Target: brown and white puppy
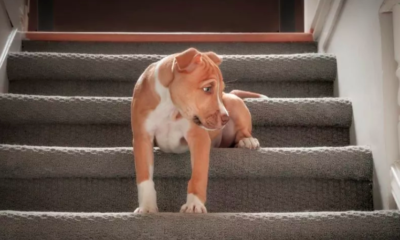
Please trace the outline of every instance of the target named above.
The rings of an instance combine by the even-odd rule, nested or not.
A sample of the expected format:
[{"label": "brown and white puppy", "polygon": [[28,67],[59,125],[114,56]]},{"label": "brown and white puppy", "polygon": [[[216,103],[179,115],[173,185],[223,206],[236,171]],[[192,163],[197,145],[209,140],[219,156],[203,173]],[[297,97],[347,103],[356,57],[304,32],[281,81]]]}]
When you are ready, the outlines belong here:
[{"label": "brown and white puppy", "polygon": [[131,110],[131,119],[139,205],[135,212],[142,213],[157,212],[156,193],[153,180],[153,168],[154,162],[153,147],[157,145],[163,152],[182,153],[190,150],[191,156],[192,173],[187,190],[187,200],[181,208],[181,212],[193,213],[205,213],[206,193],[208,178],[210,147],[239,147],[253,149],[259,148],[259,141],[251,136],[252,129],[251,114],[241,98],[250,97],[256,98],[265,96],[254,93],[235,90],[230,95],[223,92],[225,86],[221,72],[218,66],[221,62],[221,58],[212,52],[201,53],[193,47],[183,52],[168,56],[157,62],[150,65],[139,78],[134,89]]}]

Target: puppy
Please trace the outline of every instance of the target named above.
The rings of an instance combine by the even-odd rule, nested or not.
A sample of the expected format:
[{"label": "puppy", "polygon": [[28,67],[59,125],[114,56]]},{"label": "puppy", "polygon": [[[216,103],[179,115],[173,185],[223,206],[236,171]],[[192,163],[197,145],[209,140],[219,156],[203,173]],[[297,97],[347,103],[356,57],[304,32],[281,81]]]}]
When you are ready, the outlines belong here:
[{"label": "puppy", "polygon": [[221,58],[213,52],[201,52],[191,47],[186,51],[168,56],[157,62],[150,65],[139,78],[134,88],[131,109],[131,121],[133,136],[133,142],[139,205],[134,213],[152,213],[158,211],[153,176],[154,157],[152,148],[156,146],[166,153],[182,153],[190,150],[192,173],[187,189],[187,199],[181,208],[181,212],[188,213],[207,213],[205,206],[210,154],[211,147],[238,147],[252,149],[257,149],[260,145],[257,139],[251,137],[252,125],[250,113],[242,99],[248,97],[256,98],[265,96],[254,93],[236,90],[228,94],[224,92],[225,85],[219,66],[221,62]]}]

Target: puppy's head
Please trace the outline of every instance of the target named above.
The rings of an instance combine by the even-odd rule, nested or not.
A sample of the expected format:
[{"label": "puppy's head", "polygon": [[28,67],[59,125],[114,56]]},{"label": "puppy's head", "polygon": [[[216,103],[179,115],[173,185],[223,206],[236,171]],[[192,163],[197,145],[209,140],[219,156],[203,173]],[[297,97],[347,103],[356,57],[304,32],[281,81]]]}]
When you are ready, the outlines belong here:
[{"label": "puppy's head", "polygon": [[193,48],[191,48],[181,53],[174,56],[172,68],[174,78],[169,87],[172,101],[178,109],[182,116],[192,121],[196,124],[208,130],[214,130],[222,128],[229,120],[229,115],[222,101],[222,97],[224,86],[223,78],[220,70],[218,66],[222,61],[220,57],[213,52],[207,52],[203,53]]}]

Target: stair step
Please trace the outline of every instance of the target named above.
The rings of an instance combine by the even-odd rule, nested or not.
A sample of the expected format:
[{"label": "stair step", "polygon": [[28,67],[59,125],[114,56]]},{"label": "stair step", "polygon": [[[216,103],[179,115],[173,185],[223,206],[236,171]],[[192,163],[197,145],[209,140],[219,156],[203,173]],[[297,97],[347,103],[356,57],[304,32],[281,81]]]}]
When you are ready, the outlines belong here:
[{"label": "stair step", "polygon": [[[98,96],[121,97],[131,97],[135,83],[134,81],[87,81],[61,80],[55,79],[51,80],[35,79],[29,80],[15,80],[10,82],[9,87],[9,92],[19,94],[29,94],[55,96],[59,95],[66,96]],[[233,82],[226,82],[225,92],[229,92],[236,89],[261,93],[269,97],[278,98],[304,98],[327,97],[333,97],[334,89],[333,82],[327,81],[313,81],[301,82],[297,81],[293,82],[285,81],[267,81],[257,82],[235,81]]]},{"label": "stair step", "polygon": [[219,54],[283,54],[306,53],[310,53],[317,52],[317,43],[313,42],[287,42],[283,43],[241,42],[216,42],[212,43],[200,42],[86,42],[64,41],[40,41],[24,40],[22,43],[22,51],[31,52],[53,52],[66,53],[121,54],[171,54],[186,50],[187,48],[194,47],[202,51],[213,51]]},{"label": "stair step", "polygon": [[[370,149],[362,147],[339,147],[335,148],[323,147],[319,148],[263,148],[259,150],[233,149],[212,149],[210,165],[207,208],[211,212],[257,212],[322,211],[372,210],[372,179],[373,161]],[[0,205],[1,210],[52,211],[94,211],[109,212],[133,211],[137,204],[137,195],[132,148],[74,148],[0,145],[0,190],[3,196]],[[187,182],[190,177],[190,154],[166,154],[156,148],[154,151],[155,159],[154,177],[158,194],[160,211],[178,211],[185,200]]]},{"label": "stair step", "polygon": [[[131,98],[91,97],[71,97],[4,94],[0,96],[0,122],[1,126],[0,131],[0,143],[39,145],[98,147],[110,147],[131,146],[132,135],[130,125],[130,112]],[[254,136],[258,138],[262,146],[271,147],[336,146],[349,145],[349,128],[352,122],[352,108],[350,100],[335,98],[317,98],[281,99],[271,98],[269,99],[250,99],[244,100],[252,115]]]},{"label": "stair step", "polygon": [[[10,82],[10,89],[13,93],[61,95],[75,95],[88,96],[92,95],[103,96],[131,96],[135,82],[148,65],[160,59],[166,55],[145,55],[141,54],[131,55],[114,55],[54,53],[26,53],[13,53],[9,55],[7,69]],[[239,89],[258,92],[273,97],[328,97],[333,95],[333,82],[336,77],[336,59],[333,55],[311,54],[295,54],[293,55],[223,55],[224,61],[221,67],[227,87],[227,91],[234,89]]]},{"label": "stair step", "polygon": [[[28,79],[88,80],[124,81],[135,82],[138,78],[149,65],[165,57],[167,55],[147,55],[143,54],[123,55],[83,54],[63,53],[34,53],[22,52],[20,53],[12,53],[8,55],[7,70],[9,80]],[[264,80],[271,81],[334,81],[336,77],[336,59],[333,55],[325,54],[294,54],[290,55],[222,55],[223,61],[221,68],[226,82],[235,81],[260,81]]]},{"label": "stair step", "polygon": [[363,212],[357,211],[335,212],[285,213],[222,213],[202,215],[166,213],[158,214],[136,215],[132,213],[60,213],[4,211],[0,213],[0,238],[5,239],[38,239],[43,240],[52,239],[56,236],[61,236],[65,239],[131,239],[133,235],[135,239],[254,239],[287,240],[296,239],[303,240],[314,239],[325,240],[348,239],[360,240],[369,239],[395,240],[400,238],[400,211],[383,211]]}]

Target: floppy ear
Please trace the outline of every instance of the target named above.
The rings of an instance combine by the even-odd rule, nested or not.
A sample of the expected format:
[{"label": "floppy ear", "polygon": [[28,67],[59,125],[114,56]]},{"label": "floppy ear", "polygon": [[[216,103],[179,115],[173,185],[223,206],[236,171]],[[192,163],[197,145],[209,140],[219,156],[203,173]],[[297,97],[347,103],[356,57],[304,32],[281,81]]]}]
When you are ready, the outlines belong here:
[{"label": "floppy ear", "polygon": [[175,56],[174,63],[174,67],[176,67],[179,72],[189,72],[193,71],[198,64],[201,63],[202,59],[202,55],[199,51],[194,48],[189,48],[189,49]]},{"label": "floppy ear", "polygon": [[222,62],[222,60],[216,53],[212,52],[206,52],[208,53],[203,53],[207,56],[217,65],[220,65]]}]

